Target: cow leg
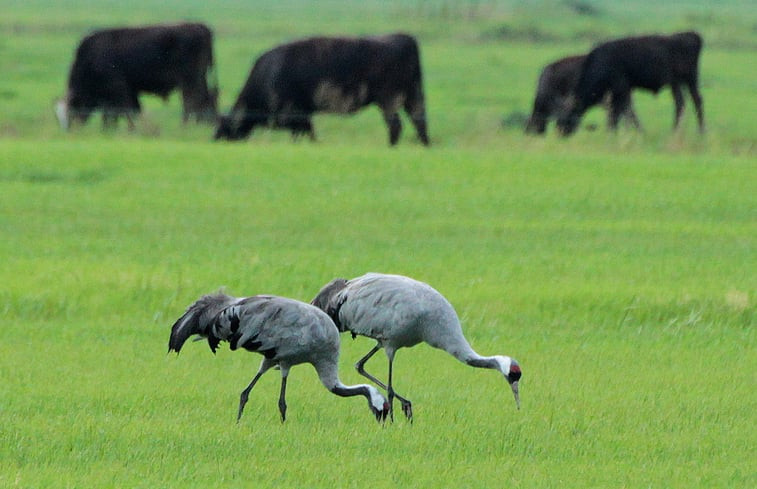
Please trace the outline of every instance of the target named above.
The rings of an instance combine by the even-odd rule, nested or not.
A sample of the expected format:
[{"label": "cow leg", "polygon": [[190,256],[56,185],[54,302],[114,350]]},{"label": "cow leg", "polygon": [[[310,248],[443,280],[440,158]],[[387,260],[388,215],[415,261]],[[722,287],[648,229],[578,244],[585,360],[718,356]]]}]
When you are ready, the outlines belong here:
[{"label": "cow leg", "polygon": [[704,126],[704,119],[703,110],[702,99],[701,95],[697,86],[696,80],[688,82],[688,86],[693,102],[695,106],[698,123],[699,132],[703,133],[705,129]]},{"label": "cow leg", "polygon": [[300,133],[303,134],[303,133],[307,135],[311,141],[315,142],[316,138],[313,127],[311,119],[309,117],[305,117],[300,120],[299,126],[300,128]]},{"label": "cow leg", "polygon": [[129,131],[132,132],[135,130],[135,115],[136,114],[131,111],[127,111],[125,114]]},{"label": "cow leg", "polygon": [[541,114],[534,112],[529,118],[526,123],[525,128],[525,132],[528,134],[544,134],[546,131],[547,117]]},{"label": "cow leg", "polygon": [[125,111],[125,115],[127,122],[129,131],[135,131],[135,119],[137,115],[141,112],[141,105],[139,101],[138,97],[135,93],[130,95],[129,100],[128,106]]},{"label": "cow leg", "polygon": [[404,111],[408,114],[422,144],[428,146],[430,143],[427,132],[427,123],[426,118],[425,105],[423,97],[416,94],[416,96],[405,101],[404,106]]},{"label": "cow leg", "polygon": [[136,127],[135,122],[135,117],[137,112],[131,110],[107,109],[103,111],[102,119],[103,121],[103,126],[105,130],[115,130],[118,125],[118,118],[123,115],[126,118],[129,131],[134,131]]},{"label": "cow leg", "polygon": [[131,92],[124,88],[119,86],[111,95],[111,104],[103,109],[103,115],[102,117],[104,129],[109,130],[117,128],[119,116],[124,116],[127,120],[129,130],[133,131],[135,128],[134,118],[141,112],[141,106],[137,94]]},{"label": "cow leg", "polygon": [[625,116],[636,130],[643,132],[643,128],[640,122],[634,109],[633,103],[629,98],[628,104],[625,112]]},{"label": "cow leg", "polygon": [[[182,124],[187,124],[189,121],[191,117],[194,112],[194,110],[189,109],[188,103],[185,96],[184,98],[183,96],[183,103],[182,120]],[[199,118],[199,114],[198,116],[198,120]]]},{"label": "cow leg", "polygon": [[308,118],[306,121],[306,132],[308,135],[310,140],[313,142],[317,141],[317,140],[311,120]]},{"label": "cow leg", "polygon": [[200,115],[198,109],[198,104],[196,100],[197,96],[191,86],[182,86],[181,90],[182,98],[182,104],[183,108],[182,113],[182,123],[186,125],[194,114],[199,122]]},{"label": "cow leg", "polygon": [[675,83],[671,85],[672,94],[673,94],[675,105],[675,110],[674,129],[678,129],[684,106],[684,100],[680,85]]},{"label": "cow leg", "polygon": [[110,108],[104,108],[102,115],[102,121],[103,129],[109,131],[114,129],[117,127],[118,119],[118,113],[116,109]]},{"label": "cow leg", "polygon": [[185,124],[194,118],[195,122],[210,121],[214,120],[215,112],[212,97],[203,82],[197,81],[196,83],[188,84],[181,88],[183,110],[182,115],[182,122]]},{"label": "cow leg", "polygon": [[545,133],[548,120],[553,113],[563,112],[559,110],[563,104],[551,102],[548,96],[542,93],[537,93],[533,105],[532,113],[526,124],[525,131],[527,133],[538,134],[540,135]]},{"label": "cow leg", "polygon": [[290,129],[293,140],[297,140],[301,134],[307,134],[311,141],[316,141],[316,139],[313,126],[310,118],[306,116],[294,116],[287,121],[286,126]]},{"label": "cow leg", "polygon": [[624,89],[612,93],[611,104],[608,119],[608,124],[611,130],[616,130],[619,118],[623,114],[627,111],[630,104],[630,90]]},{"label": "cow leg", "polygon": [[395,145],[398,141],[401,131],[402,126],[401,121],[399,115],[397,111],[392,109],[383,109],[383,116],[389,130],[389,137],[390,145]]},{"label": "cow leg", "polygon": [[141,111],[141,108],[137,99],[135,97],[134,101],[136,105],[135,108],[127,108],[123,113],[127,121],[128,131],[132,132],[136,129],[135,120],[138,115]]}]

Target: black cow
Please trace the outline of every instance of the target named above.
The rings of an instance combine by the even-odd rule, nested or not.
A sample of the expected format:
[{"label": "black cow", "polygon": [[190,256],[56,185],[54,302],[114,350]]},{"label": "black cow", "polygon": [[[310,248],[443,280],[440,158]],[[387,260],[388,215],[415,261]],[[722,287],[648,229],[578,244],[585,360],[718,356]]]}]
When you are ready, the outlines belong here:
[{"label": "black cow", "polygon": [[[525,129],[527,133],[545,134],[548,121],[553,118],[558,119],[566,114],[571,109],[571,97],[577,84],[586,55],[579,55],[562,58],[545,66],[538,79],[537,90],[531,115],[527,122]],[[640,124],[633,109],[630,99],[627,110],[624,114],[636,128],[640,128]]]},{"label": "black cow", "polygon": [[228,116],[222,116],[214,138],[235,140],[245,138],[258,124],[289,129],[295,137],[304,133],[315,139],[311,116],[315,112],[353,113],[365,106],[375,104],[382,110],[384,119],[389,129],[389,140],[392,145],[397,143],[401,130],[401,123],[398,111],[403,108],[410,118],[422,143],[428,145],[426,114],[418,45],[414,38],[405,34],[393,34],[382,36],[355,38],[333,37],[317,37],[300,40],[278,46],[260,56],[254,65],[245,84]]},{"label": "black cow", "polygon": [[119,115],[127,118],[130,128],[134,126],[133,117],[140,112],[139,93],[150,93],[165,98],[175,89],[181,89],[183,104],[183,118],[185,122],[194,117],[199,121],[215,121],[217,117],[217,85],[214,68],[211,30],[203,24],[178,24],[99,30],[85,37],[78,46],[69,76],[67,94],[58,104],[57,111],[61,125],[67,129],[71,122],[85,123],[94,111],[102,110],[104,127],[116,125]]},{"label": "black cow", "polygon": [[619,115],[624,112],[630,103],[631,89],[642,88],[657,93],[663,86],[670,85],[675,103],[675,113],[674,128],[678,128],[684,104],[681,85],[687,86],[695,105],[700,133],[704,131],[702,100],[698,87],[698,66],[702,43],[702,37],[695,32],[684,32],[668,36],[658,35],[624,38],[600,44],[591,51],[583,65],[575,91],[575,99],[572,109],[557,121],[562,134],[569,135],[574,131],[580,119],[587,109],[598,103],[609,93],[611,97],[610,127],[616,127]]}]

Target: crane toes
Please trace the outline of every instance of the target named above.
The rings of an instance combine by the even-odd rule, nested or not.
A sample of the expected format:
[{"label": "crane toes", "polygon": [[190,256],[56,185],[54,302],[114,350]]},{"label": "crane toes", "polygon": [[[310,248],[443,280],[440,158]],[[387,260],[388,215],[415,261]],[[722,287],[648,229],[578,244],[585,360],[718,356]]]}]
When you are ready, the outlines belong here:
[{"label": "crane toes", "polygon": [[402,402],[402,410],[408,420],[412,423],[413,418],[412,407],[412,403],[409,401],[405,401],[407,402]]},{"label": "crane toes", "polygon": [[244,390],[240,397],[240,401],[238,409],[237,422],[238,423],[239,423],[243,413],[246,404],[248,400],[249,390]]}]

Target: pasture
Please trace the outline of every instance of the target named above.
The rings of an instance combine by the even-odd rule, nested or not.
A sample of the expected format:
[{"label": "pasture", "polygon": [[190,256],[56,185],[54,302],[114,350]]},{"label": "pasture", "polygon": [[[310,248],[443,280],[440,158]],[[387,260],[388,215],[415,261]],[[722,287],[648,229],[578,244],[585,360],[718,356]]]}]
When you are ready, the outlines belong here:
[{"label": "pasture", "polygon": [[[0,487],[38,488],[53,487],[537,487],[755,487],[757,478],[755,297],[757,293],[757,85],[757,11],[750,2],[677,2],[443,1],[200,1],[69,2],[5,0],[0,18],[0,313]],[[61,132],[53,115],[53,100],[62,94],[76,42],[93,27],[181,20],[204,20],[215,30],[222,112],[231,106],[256,56],[276,43],[317,33],[362,34],[403,30],[416,34],[420,42],[432,147],[421,147],[406,120],[398,147],[388,148],[381,114],[370,108],[351,117],[317,116],[313,122],[320,142],[292,141],[286,132],[258,131],[242,143],[212,143],[210,126],[181,126],[179,99],[142,98],[145,110],[134,131],[101,132],[98,118],[74,133]],[[431,283],[455,305],[470,343],[479,353],[512,355],[522,365],[521,410],[516,412],[507,382],[492,371],[473,369],[428,346],[400,350],[395,361],[396,389],[414,402],[415,423],[376,424],[361,398],[342,399],[326,392],[309,366],[294,367],[288,380],[288,422],[278,422],[279,373],[268,372],[253,391],[240,424],[235,423],[238,395],[256,372],[261,356],[221,348],[214,357],[204,343],[188,343],[178,357],[166,354],[170,326],[199,295],[224,287],[235,295],[271,293],[309,301],[327,280],[370,271],[401,273]],[[604,111],[593,108],[583,122],[600,126],[567,139],[527,137],[514,121],[529,111],[540,68],[560,56],[581,52],[606,37],[683,29],[699,29],[705,40],[700,72],[708,133],[699,137],[689,101],[680,133],[672,133],[673,103],[669,93],[633,95],[645,132],[605,132]],[[345,384],[363,383],[352,366],[374,343],[343,334],[340,373]],[[385,379],[386,359],[380,352],[367,365],[367,370]]]}]

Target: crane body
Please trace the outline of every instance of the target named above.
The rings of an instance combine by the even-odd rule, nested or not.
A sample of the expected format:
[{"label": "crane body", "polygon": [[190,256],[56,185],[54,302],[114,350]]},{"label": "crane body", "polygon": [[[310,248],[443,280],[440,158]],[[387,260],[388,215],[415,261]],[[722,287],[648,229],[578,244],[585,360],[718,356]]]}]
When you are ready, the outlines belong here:
[{"label": "crane body", "polygon": [[[342,332],[349,331],[354,336],[359,335],[376,339],[377,345],[355,364],[358,372],[387,391],[391,414],[392,401],[395,396],[401,402],[403,411],[408,418],[412,420],[412,402],[394,392],[392,378],[392,366],[396,350],[405,347],[411,347],[423,342],[433,347],[446,351],[460,361],[474,367],[498,370],[503,374],[510,385],[516,400],[516,406],[520,407],[518,384],[521,376],[521,370],[518,362],[508,356],[482,356],[475,352],[464,336],[459,319],[453,307],[444,296],[428,284],[404,276],[374,273],[369,273],[349,280],[338,278],[325,285],[311,303],[326,312]],[[364,365],[376,352],[383,348],[389,360],[389,378],[386,384],[364,370]]]},{"label": "crane body", "polygon": [[187,310],[173,325],[169,342],[169,350],[179,353],[183,345],[190,336],[195,335],[206,338],[211,351],[215,353],[221,341],[229,342],[231,350],[242,349],[260,354],[264,357],[256,374],[248,386],[241,394],[237,420],[241,417],[250,392],[261,376],[271,368],[279,366],[282,378],[279,400],[279,409],[282,422],[286,419],[286,383],[291,367],[304,363],[310,363],[315,369],[322,383],[330,392],[343,397],[361,395],[367,398],[372,413],[380,422],[385,419],[388,409],[387,401],[375,387],[364,384],[353,386],[344,385],[339,379],[337,370],[340,344],[339,333],[331,319],[319,309],[308,304],[288,298],[266,295],[239,298],[220,293],[203,296],[191,305]]}]

